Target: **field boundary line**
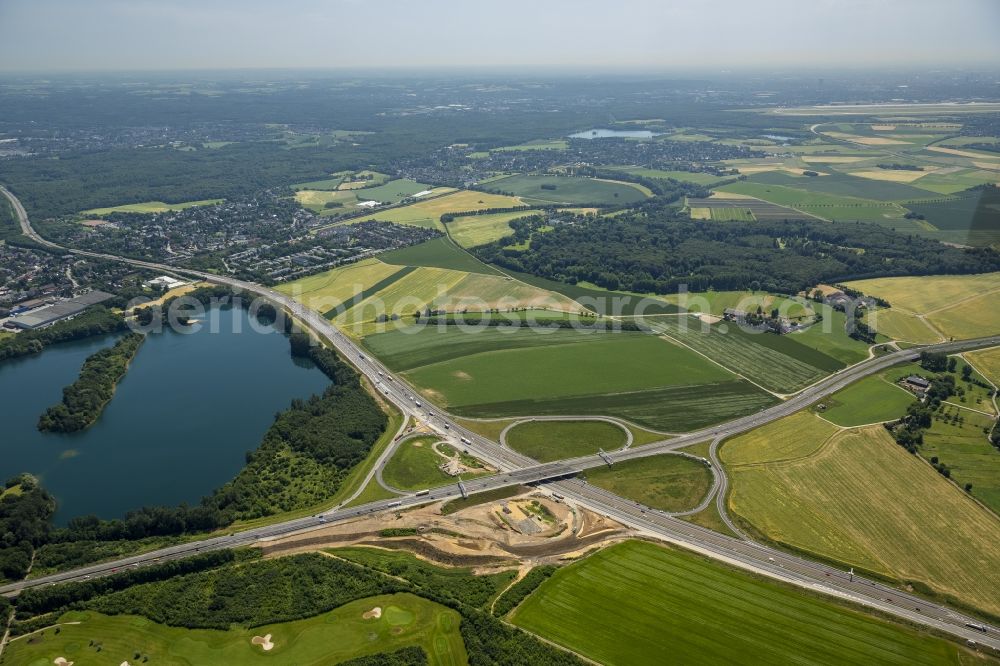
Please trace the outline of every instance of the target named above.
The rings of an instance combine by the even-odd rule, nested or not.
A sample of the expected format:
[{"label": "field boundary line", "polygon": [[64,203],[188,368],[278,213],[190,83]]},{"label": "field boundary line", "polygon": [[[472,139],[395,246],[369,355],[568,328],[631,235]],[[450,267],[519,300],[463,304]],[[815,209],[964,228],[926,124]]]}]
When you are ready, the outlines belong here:
[{"label": "field boundary line", "polygon": [[[818,456],[830,447],[832,441],[836,438],[855,428],[845,427],[830,423],[834,426],[839,429],[830,435],[813,451],[808,454],[792,458],[785,458],[758,462],[729,464],[730,468],[735,469],[749,469],[762,467],[779,466],[786,466],[793,463],[797,463]],[[870,427],[882,424],[873,424],[866,426],[857,426],[857,428],[866,427]]]},{"label": "field boundary line", "polygon": [[658,332],[659,337],[665,338],[701,356],[717,366],[757,387],[782,401],[792,394],[782,394],[769,390],[738,372],[723,365],[714,359],[688,345],[679,339],[672,336],[663,329]]},{"label": "field boundary line", "polygon": [[951,309],[971,300],[994,294],[995,293],[1000,292],[1000,287],[996,287],[991,290],[966,297],[936,309],[925,312],[917,316],[926,316]]}]

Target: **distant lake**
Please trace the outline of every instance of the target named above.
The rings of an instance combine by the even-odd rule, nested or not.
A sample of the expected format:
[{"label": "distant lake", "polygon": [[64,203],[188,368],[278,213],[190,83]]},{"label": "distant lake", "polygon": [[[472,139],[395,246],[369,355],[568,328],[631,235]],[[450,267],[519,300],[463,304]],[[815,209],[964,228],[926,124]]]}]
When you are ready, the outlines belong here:
[{"label": "distant lake", "polygon": [[146,505],[192,504],[236,475],[245,463],[245,451],[256,449],[275,414],[288,406],[291,400],[324,391],[330,380],[310,362],[291,358],[287,338],[269,327],[266,332],[255,332],[243,308],[209,310],[204,320],[217,315],[220,331],[212,334],[208,326],[190,334],[168,331],[149,335],[100,419],[86,431],[70,434],[40,433],[35,426],[43,410],[61,400],[61,388],[75,380],[87,356],[114,343],[113,335],[50,346],[39,355],[0,362],[0,478],[6,479],[26,471],[36,475],[58,501],[57,523],[63,524],[72,517],[94,513],[103,518],[122,517],[126,511]]},{"label": "distant lake", "polygon": [[588,139],[607,138],[637,138],[648,139],[660,134],[647,130],[622,130],[600,129],[588,130],[568,135],[571,138]]}]

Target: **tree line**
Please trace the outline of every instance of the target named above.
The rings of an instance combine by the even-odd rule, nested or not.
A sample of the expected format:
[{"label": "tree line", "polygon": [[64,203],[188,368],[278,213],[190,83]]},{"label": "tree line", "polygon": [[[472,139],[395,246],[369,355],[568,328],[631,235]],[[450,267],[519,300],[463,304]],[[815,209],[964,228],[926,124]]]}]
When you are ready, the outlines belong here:
[{"label": "tree line", "polygon": [[692,291],[760,289],[780,293],[797,293],[819,283],[871,277],[988,272],[1000,269],[1000,252],[986,248],[955,248],[927,239],[899,233],[877,225],[799,220],[761,221],[745,225],[706,225],[679,215],[655,201],[614,218],[576,217],[569,222],[543,229],[540,218],[527,218],[509,223],[515,231],[513,239],[507,238],[472,250],[482,260],[508,269],[571,284],[585,281],[609,290],[664,294],[675,293],[683,286]]}]

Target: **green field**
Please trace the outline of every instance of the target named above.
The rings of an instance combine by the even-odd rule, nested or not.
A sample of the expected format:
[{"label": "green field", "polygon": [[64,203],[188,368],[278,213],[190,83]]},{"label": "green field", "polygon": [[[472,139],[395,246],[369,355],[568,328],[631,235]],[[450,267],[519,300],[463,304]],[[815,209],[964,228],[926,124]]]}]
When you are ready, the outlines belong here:
[{"label": "green field", "polygon": [[[433,190],[432,186],[423,184],[409,179],[395,179],[382,184],[366,187],[348,187],[347,183],[339,182],[335,187],[336,178],[297,185],[295,197],[300,204],[316,213],[333,214],[357,210],[359,201],[377,201],[384,204],[395,204],[416,193],[427,190]],[[333,207],[326,206],[332,202],[341,205]]]},{"label": "green field", "polygon": [[619,462],[610,467],[601,467],[587,470],[583,475],[587,482],[651,508],[670,512],[687,510],[696,507],[712,486],[713,475],[708,466],[681,455],[664,454]]},{"label": "green field", "polygon": [[489,243],[510,235],[514,232],[510,225],[510,221],[532,215],[535,211],[517,211],[519,212],[498,213],[483,215],[461,216],[446,225],[448,232],[452,239],[462,247],[469,248]]},{"label": "green field", "polygon": [[783,393],[788,393],[802,388],[843,367],[843,363],[813,348],[798,343],[792,336],[767,333],[750,333],[731,323],[722,323],[707,327],[695,318],[662,317],[656,320],[656,327],[672,338],[713,359],[728,368],[767,389]]},{"label": "green field", "polygon": [[[523,198],[526,203],[561,204],[627,205],[644,200],[647,196],[640,187],[629,183],[601,180],[576,176],[553,176],[520,174],[490,182],[488,186],[492,190],[497,190]],[[543,185],[547,187],[554,186],[555,190],[543,189]]]},{"label": "green field", "polygon": [[851,427],[898,419],[905,414],[907,408],[915,399],[914,395],[886,379],[883,374],[867,377],[837,392],[822,401],[826,408],[818,413],[828,420],[840,426]]},{"label": "green field", "polygon": [[637,176],[654,179],[670,179],[702,185],[710,186],[729,178],[734,177],[720,177],[710,173],[664,170],[639,167],[626,167],[614,169]]},{"label": "green field", "polygon": [[482,405],[471,405],[451,408],[452,413],[471,418],[490,418],[531,415],[548,415],[583,414],[612,416],[663,432],[684,432],[757,412],[776,403],[777,399],[744,381],[738,380],[691,386],[676,386],[659,389],[613,394],[597,394],[544,400],[513,400]]},{"label": "green field", "polygon": [[800,320],[811,316],[818,304],[799,297],[794,298],[761,291],[712,291],[688,292],[666,295],[661,298],[684,310],[694,313],[708,313],[721,316],[728,307],[750,312],[759,307],[766,313],[777,307],[781,316],[789,319]]},{"label": "green field", "polygon": [[952,479],[960,486],[972,483],[972,495],[1000,515],[1000,452],[988,442],[987,435],[984,431],[992,428],[995,422],[992,416],[950,405],[944,405],[940,413],[936,414],[932,426],[924,435],[924,442],[918,451],[927,461],[934,457],[950,469]]},{"label": "green field", "polygon": [[[427,195],[432,198],[423,198],[412,204],[373,213],[369,215],[350,219],[350,224],[372,220],[392,222],[444,230],[439,218],[446,213],[455,213],[493,208],[509,208],[525,205],[518,198],[475,191],[462,190],[441,196]],[[448,188],[436,188],[433,192],[443,194],[449,192]]]},{"label": "green field", "polygon": [[541,150],[566,150],[569,142],[564,139],[538,139],[521,144],[491,149],[491,152],[496,151],[518,151]]},{"label": "green field", "polygon": [[842,173],[834,173],[818,177],[812,177],[793,175],[780,171],[771,171],[756,174],[750,177],[749,181],[770,186],[777,185],[803,190],[807,192],[881,201],[897,201],[929,197],[927,192],[908,184],[854,176]]},{"label": "green field", "polygon": [[450,407],[481,405],[512,400],[542,400],[604,393],[613,394],[673,386],[706,384],[731,379],[731,374],[689,351],[653,336],[612,334],[592,335],[576,331],[577,341],[564,344],[487,352],[440,362],[408,371],[404,375],[427,395]]},{"label": "green field", "polygon": [[[396,451],[385,465],[382,473],[384,481],[395,489],[415,491],[453,483],[457,480],[440,470],[439,466],[446,462],[446,457],[435,452],[433,446],[439,439],[434,437],[419,437],[403,441]],[[462,474],[464,479],[473,478],[487,473],[486,472]]]},{"label": "green field", "polygon": [[916,227],[911,221],[902,218],[906,211],[898,204],[854,197],[807,191],[784,186],[750,182],[739,182],[725,185],[718,188],[722,192],[747,195],[777,204],[793,208],[827,219],[845,221],[861,220],[892,226],[902,231]]},{"label": "green field", "polygon": [[[234,628],[227,631],[177,628],[159,624],[145,618],[130,615],[108,616],[92,612],[68,612],[60,618],[62,625],[57,635],[53,629],[11,642],[4,652],[5,662],[26,666],[50,666],[58,656],[77,664],[103,664],[117,666],[127,661],[135,666],[141,663],[187,665],[256,663],[298,665],[316,665],[336,663],[362,656],[390,652],[409,646],[421,646],[432,664],[460,665],[468,662],[459,630],[460,616],[456,611],[419,597],[404,593],[374,597],[349,603],[333,611],[302,620],[263,626],[252,629]],[[274,647],[268,652],[250,642],[253,637],[270,634]],[[383,610],[380,618],[363,619],[362,615],[377,606]]]},{"label": "green field", "polygon": [[742,208],[721,207],[711,208],[711,219],[715,221],[739,221],[752,222],[756,220],[751,210]]},{"label": "green field", "polygon": [[439,237],[419,244],[383,253],[379,256],[383,262],[388,264],[433,267],[491,275],[502,275],[498,270],[480,261],[456,245],[453,241],[446,237]]},{"label": "green field", "polygon": [[597,453],[600,448],[610,452],[625,446],[627,435],[621,427],[605,421],[558,421],[544,420],[527,422],[516,425],[507,432],[506,442],[512,448],[539,461],[544,462]]},{"label": "green field", "polygon": [[955,644],[872,616],[791,587],[727,567],[689,552],[631,540],[605,549],[558,571],[523,602],[512,614],[513,623],[601,663],[612,665],[713,664],[768,664],[801,663],[828,664],[957,664],[972,656]]},{"label": "green field", "polygon": [[994,615],[1000,614],[1000,579],[983,574],[1000,568],[1000,521],[919,458],[898,445],[881,425],[843,431],[806,411],[767,425],[723,443],[719,454],[730,475],[729,511],[749,530],[773,541],[891,579],[910,582],[919,590],[930,590]]},{"label": "green field", "polygon": [[132,213],[157,213],[182,210],[193,207],[211,205],[221,203],[223,199],[209,199],[171,204],[158,201],[151,201],[139,203],[122,205],[112,207],[91,209],[83,211],[79,214],[86,216],[103,217],[115,212]]},{"label": "green field", "polygon": [[677,313],[680,309],[663,297],[645,298],[641,295],[603,290],[595,287],[588,287],[578,284],[572,285],[506,269],[506,273],[528,284],[567,296],[581,304],[582,308],[604,315],[625,316],[633,316],[640,307],[644,310],[638,314],[651,315],[673,313]]},{"label": "green field", "polygon": [[846,317],[844,313],[824,304],[812,303],[811,307],[823,316],[823,320],[817,324],[791,334],[791,340],[814,349],[836,359],[845,365],[849,365],[859,362],[868,358],[868,345],[864,342],[849,337],[845,329]]}]

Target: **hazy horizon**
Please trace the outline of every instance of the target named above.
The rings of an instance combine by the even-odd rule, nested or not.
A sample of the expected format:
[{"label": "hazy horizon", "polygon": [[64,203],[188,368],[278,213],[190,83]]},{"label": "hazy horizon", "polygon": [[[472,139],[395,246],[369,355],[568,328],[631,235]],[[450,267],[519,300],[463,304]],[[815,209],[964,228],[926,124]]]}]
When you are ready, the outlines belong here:
[{"label": "hazy horizon", "polygon": [[280,4],[265,1],[125,0],[5,0],[0,7],[0,72],[27,72],[237,70],[466,70],[478,68],[493,71],[530,69],[659,72],[824,68],[916,68],[991,67],[1000,62],[1000,3],[989,0],[953,0],[944,10],[933,0],[885,0],[876,4],[859,0],[819,0],[808,4],[791,0],[723,1],[704,7],[651,0],[626,0],[612,6],[592,0],[544,3],[510,0],[501,7],[443,0],[408,3],[397,0],[289,0]]}]

